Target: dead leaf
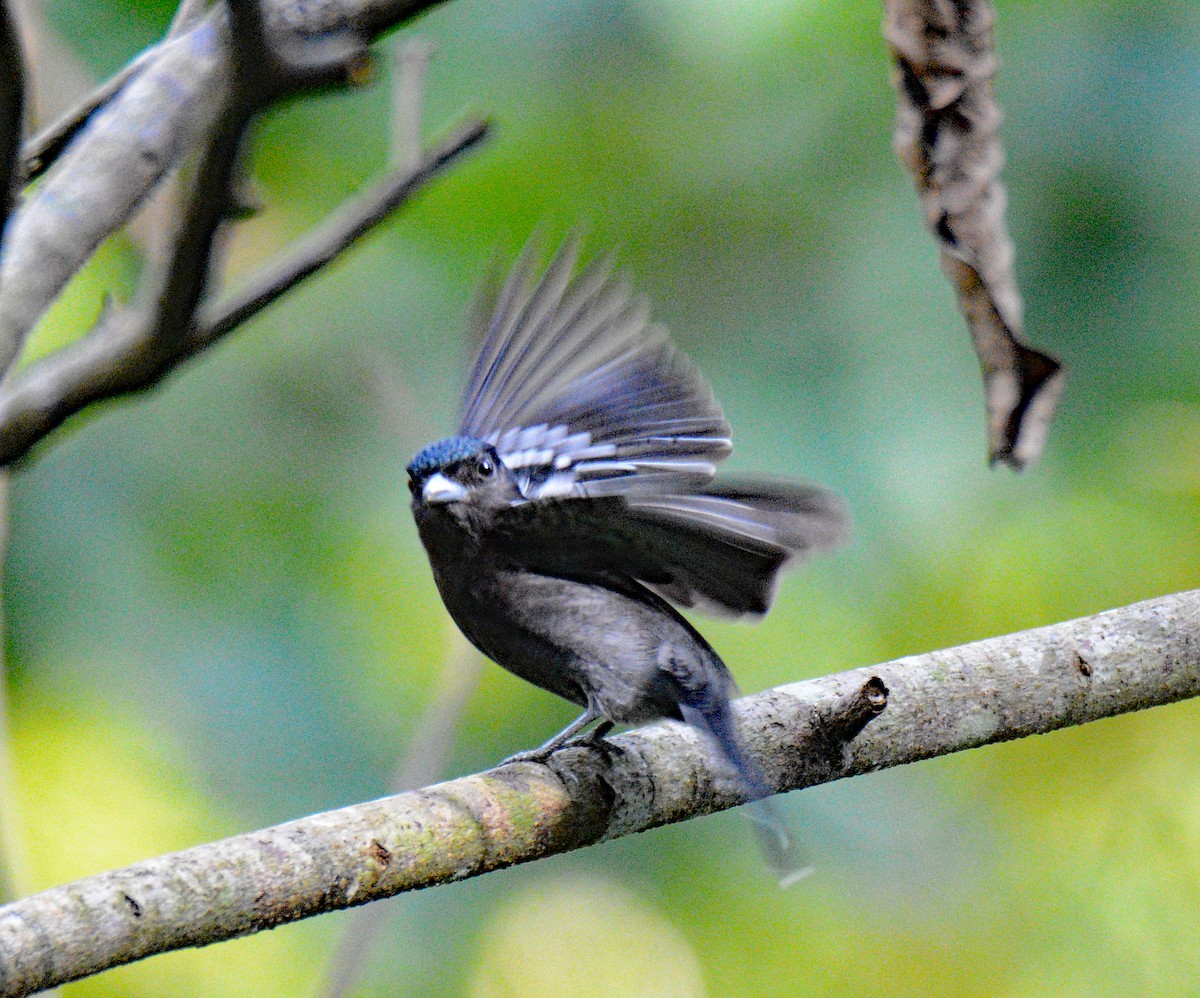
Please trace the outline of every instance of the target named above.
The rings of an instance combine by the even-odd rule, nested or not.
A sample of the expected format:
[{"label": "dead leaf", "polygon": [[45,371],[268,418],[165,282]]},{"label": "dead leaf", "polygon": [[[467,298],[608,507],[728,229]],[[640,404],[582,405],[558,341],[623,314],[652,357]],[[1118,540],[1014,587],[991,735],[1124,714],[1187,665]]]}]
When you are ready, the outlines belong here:
[{"label": "dead leaf", "polygon": [[1013,270],[1014,247],[1005,225],[1006,194],[999,178],[1004,156],[999,134],[1001,112],[991,89],[998,63],[992,35],[995,12],[987,0],[885,0],[885,37],[892,51],[898,106],[894,140],[897,154],[913,174],[928,226],[939,242],[943,269],[955,287],[982,368],[986,399],[990,460],[1021,469],[1040,456],[1063,386],[1064,372],[1058,360],[1023,343],[1023,305]]}]

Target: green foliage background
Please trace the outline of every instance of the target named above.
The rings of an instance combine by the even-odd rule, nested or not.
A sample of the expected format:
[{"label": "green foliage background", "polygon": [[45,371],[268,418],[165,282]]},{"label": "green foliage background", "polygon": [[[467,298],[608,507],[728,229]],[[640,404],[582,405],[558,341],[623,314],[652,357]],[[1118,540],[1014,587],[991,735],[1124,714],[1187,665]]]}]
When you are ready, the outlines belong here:
[{"label": "green foliage background", "polygon": [[[593,253],[610,249],[711,380],[735,428],[734,467],[814,478],[846,496],[857,525],[853,546],[787,580],[776,611],[760,626],[701,624],[747,690],[1069,618],[1196,585],[1200,564],[1200,338],[1195,335],[1200,222],[1200,11],[1196,4],[1002,0],[999,29],[1011,213],[1031,338],[1070,365],[1067,396],[1043,462],[1023,476],[986,468],[976,364],[909,184],[889,149],[893,102],[877,3],[806,0],[529,0],[511,5],[455,0],[416,26],[438,46],[428,92],[431,129],[470,108],[496,116],[495,139],[347,257],[145,399],[106,406],[63,434],[14,483],[7,611],[19,806],[38,888],[192,844],[382,794],[454,642],[408,514],[403,467],[416,447],[451,430],[465,362],[461,318],[493,255],[508,259],[538,225],[554,239],[583,222]],[[784,894],[769,881],[736,814],[706,819],[396,902],[359,995],[1180,994],[1200,979],[1200,705],[1190,703],[791,795],[783,805],[807,838],[819,874]],[[267,210],[238,234],[229,261],[236,278],[382,171],[387,155],[387,86],[281,109],[259,128],[252,161]],[[316,987],[347,916],[333,915],[217,947],[162,957],[66,989],[67,995],[300,995]],[[541,740],[572,716],[569,707],[489,666],[469,709],[447,776],[475,770]],[[72,50],[98,75],[112,71],[161,33],[171,11],[134,0],[55,0],[48,14]],[[77,334],[95,316],[104,287],[127,293],[139,262],[131,243],[114,239],[41,330],[33,351]],[[385,401],[369,387],[371,367],[395,382]]]}]

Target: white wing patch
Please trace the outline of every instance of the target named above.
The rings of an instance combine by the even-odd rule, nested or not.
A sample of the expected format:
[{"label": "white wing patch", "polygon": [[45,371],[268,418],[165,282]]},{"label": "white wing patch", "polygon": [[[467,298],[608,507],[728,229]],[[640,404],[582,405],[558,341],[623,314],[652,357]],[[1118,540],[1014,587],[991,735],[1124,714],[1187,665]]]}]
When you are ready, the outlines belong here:
[{"label": "white wing patch", "polygon": [[536,426],[510,429],[490,436],[488,440],[496,449],[508,467],[513,471],[534,466],[563,470],[580,461],[609,457],[616,453],[616,445],[611,443],[593,445],[591,434],[587,431],[572,433],[566,425],[552,427],[542,424]]},{"label": "white wing patch", "polygon": [[514,428],[490,435],[488,440],[496,449],[502,461],[515,475],[522,497],[527,501],[584,494],[578,489],[581,471],[589,463],[612,457],[617,451],[614,443],[593,444],[591,434],[587,431],[572,433],[566,425],[553,426],[540,424],[535,426]]},{"label": "white wing patch", "polygon": [[[683,480],[694,479],[698,485],[711,479],[715,472],[714,462],[698,458],[673,457],[670,453],[682,444],[686,446],[693,439],[685,436],[656,436],[623,445],[611,442],[594,443],[589,431],[571,432],[568,426],[540,425],[514,428],[490,435],[487,439],[516,478],[524,501],[572,497],[592,497],[640,490],[667,477],[683,485]],[[702,442],[711,446],[714,438],[706,437]]]}]

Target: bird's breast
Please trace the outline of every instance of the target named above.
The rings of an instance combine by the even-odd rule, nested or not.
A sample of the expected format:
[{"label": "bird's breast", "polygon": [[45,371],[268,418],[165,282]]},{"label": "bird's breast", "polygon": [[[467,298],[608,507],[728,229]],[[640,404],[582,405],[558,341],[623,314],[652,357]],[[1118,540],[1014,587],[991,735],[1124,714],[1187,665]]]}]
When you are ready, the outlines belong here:
[{"label": "bird's breast", "polygon": [[519,677],[581,705],[594,704],[608,718],[626,723],[679,715],[673,680],[661,667],[663,649],[668,649],[683,669],[706,681],[724,674],[724,666],[687,624],[669,610],[601,585],[539,574],[478,558],[462,572],[439,578],[439,588],[449,611],[468,639],[488,657]]}]

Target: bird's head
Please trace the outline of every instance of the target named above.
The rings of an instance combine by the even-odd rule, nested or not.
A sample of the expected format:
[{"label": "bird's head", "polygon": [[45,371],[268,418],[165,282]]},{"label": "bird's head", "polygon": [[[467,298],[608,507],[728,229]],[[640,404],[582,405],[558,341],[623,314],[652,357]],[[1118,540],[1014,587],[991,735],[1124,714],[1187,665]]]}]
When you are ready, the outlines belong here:
[{"label": "bird's head", "polygon": [[460,435],[432,443],[419,452],[408,465],[409,487],[412,494],[414,511],[428,511],[441,510],[463,521],[475,521],[489,510],[506,505],[518,497],[516,482],[511,472],[501,460],[495,448],[485,441],[470,436]]}]

